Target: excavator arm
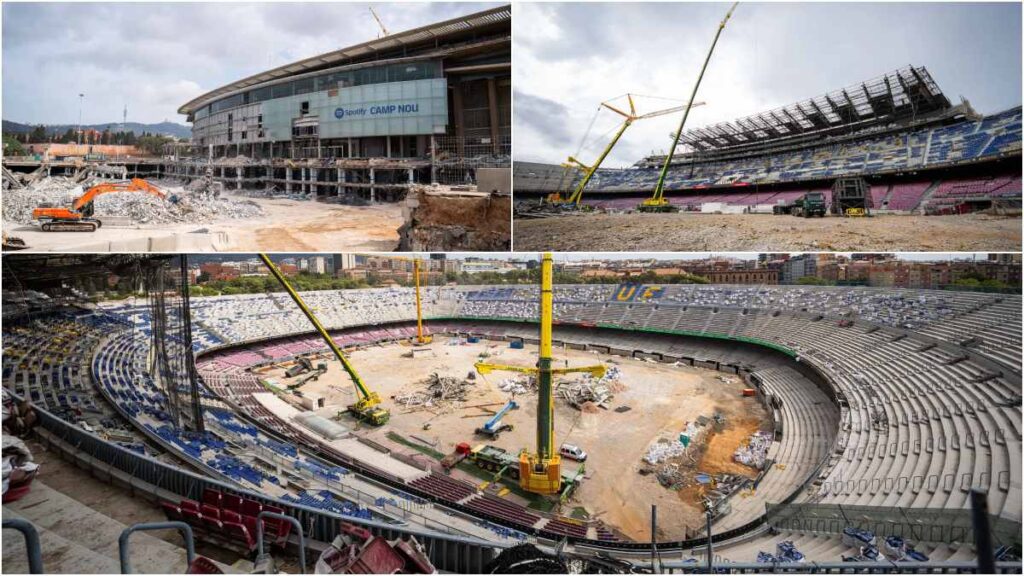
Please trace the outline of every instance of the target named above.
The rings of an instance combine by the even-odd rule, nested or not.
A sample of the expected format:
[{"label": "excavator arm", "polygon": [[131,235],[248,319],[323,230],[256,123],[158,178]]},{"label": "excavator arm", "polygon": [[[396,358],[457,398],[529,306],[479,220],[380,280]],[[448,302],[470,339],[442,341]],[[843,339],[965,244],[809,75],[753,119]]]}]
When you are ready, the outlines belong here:
[{"label": "excavator arm", "polygon": [[143,192],[164,199],[165,195],[159,188],[142,179],[134,178],[130,182],[122,183],[101,183],[90,188],[81,196],[75,199],[70,207],[55,207],[41,206],[34,209],[32,214],[34,219],[42,223],[41,227],[43,231],[76,231],[93,232],[103,224],[98,220],[93,218],[93,201],[101,195],[114,192]]},{"label": "excavator arm", "polygon": [[165,195],[160,189],[145,180],[137,178],[133,178],[129,183],[102,183],[92,187],[81,196],[75,200],[71,207],[74,211],[79,212],[96,198],[104,194],[116,192],[144,192],[158,197],[164,199]]}]

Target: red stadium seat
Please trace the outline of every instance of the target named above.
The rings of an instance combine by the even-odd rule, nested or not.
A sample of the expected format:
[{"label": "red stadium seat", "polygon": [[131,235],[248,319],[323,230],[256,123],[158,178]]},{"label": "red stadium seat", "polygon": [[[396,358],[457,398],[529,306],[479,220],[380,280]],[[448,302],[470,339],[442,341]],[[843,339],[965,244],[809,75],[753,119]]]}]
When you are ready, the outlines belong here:
[{"label": "red stadium seat", "polygon": [[241,506],[239,511],[242,515],[257,516],[262,509],[262,505],[255,501],[247,499],[242,499]]},{"label": "red stadium seat", "polygon": [[221,516],[220,509],[216,507],[212,506],[208,504],[203,504],[201,510],[202,515],[206,518],[217,520],[219,521]]},{"label": "red stadium seat", "polygon": [[223,526],[225,534],[232,539],[243,545],[250,552],[256,548],[256,541],[254,535],[250,533],[246,526],[240,523],[228,522],[224,522]]},{"label": "red stadium seat", "polygon": [[205,488],[203,492],[202,499],[203,504],[209,505],[218,508],[222,506],[221,498],[222,498],[221,492],[215,490],[210,488]]},{"label": "red stadium seat", "polygon": [[161,502],[161,506],[165,514],[170,521],[178,521],[182,520],[182,516],[181,511],[178,507],[172,503],[168,502]]},{"label": "red stadium seat", "polygon": [[187,509],[182,509],[181,511],[183,520],[187,523],[195,527],[203,528],[205,526],[203,520],[202,514],[196,511]]},{"label": "red stadium seat", "polygon": [[222,494],[221,499],[221,508],[225,510],[230,510],[242,514],[242,498],[238,496],[229,494]]},{"label": "red stadium seat", "polygon": [[188,499],[183,499],[178,506],[182,511],[186,510],[190,510],[196,512],[200,512],[200,507],[199,503]]}]

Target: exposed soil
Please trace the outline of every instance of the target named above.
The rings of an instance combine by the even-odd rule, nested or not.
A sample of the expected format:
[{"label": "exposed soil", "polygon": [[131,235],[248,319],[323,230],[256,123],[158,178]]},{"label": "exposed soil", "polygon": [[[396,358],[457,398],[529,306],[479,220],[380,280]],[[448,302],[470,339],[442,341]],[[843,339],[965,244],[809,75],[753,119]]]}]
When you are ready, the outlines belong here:
[{"label": "exposed soil", "polygon": [[[702,526],[704,515],[699,503],[681,500],[677,493],[661,487],[655,475],[638,474],[648,445],[659,438],[675,438],[689,421],[721,412],[730,430],[736,423],[741,428],[733,434],[727,430],[712,448],[716,469],[725,469],[733,451],[757,426],[758,419],[767,417],[757,400],[741,397],[742,381],[734,377],[723,383],[718,372],[692,367],[680,367],[571,350],[558,350],[556,361],[567,358],[571,366],[585,366],[600,361],[617,363],[622,373],[621,383],[607,409],[577,411],[558,398],[555,405],[555,443],[575,443],[587,451],[586,478],[577,494],[562,507],[561,513],[568,514],[576,507],[584,507],[592,518],[600,519],[627,538],[649,539],[651,503],[659,506],[659,539],[681,539],[688,529]],[[390,431],[411,442],[426,443],[439,453],[449,454],[458,442],[489,443],[513,452],[535,445],[536,393],[520,394],[516,399],[521,408],[509,412],[504,421],[515,428],[490,441],[473,432],[509,399],[497,386],[515,374],[499,372],[477,377],[464,402],[451,407],[410,410],[394,403],[393,396],[417,389],[415,385],[433,372],[465,379],[482,352],[490,353],[489,362],[531,367],[536,361],[537,347],[530,344],[520,351],[498,341],[450,346],[447,338],[437,337],[430,347],[432,353],[411,358],[408,345],[374,346],[348,354],[366,384],[379,393],[393,416],[388,424],[378,429],[361,428],[357,433],[407,454],[413,450],[387,437]],[[335,360],[316,360],[328,363],[328,373],[300,388],[304,394],[318,393],[328,402],[321,414],[330,418],[353,399],[352,384]],[[281,387],[289,383],[280,367],[262,371],[262,377],[275,379]],[[455,469],[452,474],[479,486],[483,479]],[[514,492],[502,497],[525,504]],[[576,468],[577,463],[565,460],[563,466]],[[629,411],[614,411],[628,405]]]},{"label": "exposed soil", "polygon": [[534,219],[516,219],[514,223],[515,250],[612,251],[708,251],[805,251],[1019,251],[1021,247],[1021,218],[975,214],[957,216],[883,215],[866,218],[803,218],[757,214],[735,215],[679,213],[673,214],[583,214]]},{"label": "exposed soil", "polygon": [[235,251],[313,251],[328,252],[351,251],[392,251],[398,248],[399,238],[398,229],[403,223],[401,203],[392,203],[363,206],[333,204],[311,201],[265,198],[240,198],[261,204],[264,215],[257,218],[226,220],[204,224],[145,225],[127,227],[103,227],[93,233],[42,232],[38,227],[5,223],[5,232],[23,239],[30,249],[38,251],[75,251],[77,246],[136,238],[155,237],[199,231],[224,232],[228,235],[228,244],[220,249]]}]

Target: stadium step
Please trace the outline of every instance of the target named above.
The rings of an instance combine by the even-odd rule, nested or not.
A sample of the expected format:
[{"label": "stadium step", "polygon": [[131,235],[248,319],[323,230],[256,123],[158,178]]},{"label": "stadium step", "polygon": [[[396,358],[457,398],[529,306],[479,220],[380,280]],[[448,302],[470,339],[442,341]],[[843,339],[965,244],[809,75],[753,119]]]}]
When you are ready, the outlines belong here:
[{"label": "stadium step", "polygon": [[[49,573],[119,573],[118,537],[127,526],[48,486],[38,479],[33,482],[30,492],[24,498],[3,507],[3,517],[21,517],[34,524],[40,534],[45,570]],[[184,573],[186,566],[186,555],[184,549],[146,533],[137,533],[131,537],[132,566],[134,571],[148,573]],[[27,572],[27,560],[23,540],[13,532],[3,538],[4,573]]]},{"label": "stadium step", "polygon": [[912,213],[923,213],[923,211],[926,206],[941,182],[941,180],[936,180],[927,188],[916,205],[909,211]]}]

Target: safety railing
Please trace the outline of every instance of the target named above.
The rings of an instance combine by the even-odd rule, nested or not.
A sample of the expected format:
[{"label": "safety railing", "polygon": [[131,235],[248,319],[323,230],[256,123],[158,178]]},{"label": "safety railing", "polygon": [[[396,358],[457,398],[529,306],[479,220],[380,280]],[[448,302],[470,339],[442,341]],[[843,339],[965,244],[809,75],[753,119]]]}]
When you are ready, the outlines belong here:
[{"label": "safety railing", "polygon": [[433,564],[441,571],[479,573],[505,544],[390,525],[382,522],[345,517],[331,512],[313,509],[253,492],[179,468],[170,466],[145,455],[139,454],[108,442],[37,407],[38,424],[36,430],[42,441],[66,453],[69,458],[90,466],[99,474],[106,476],[123,475],[132,492],[144,494],[164,500],[174,497],[201,500],[203,491],[208,488],[230,494],[234,494],[283,509],[286,515],[295,519],[303,528],[303,532],[309,539],[331,543],[343,524],[361,525],[375,535],[391,540],[401,537],[414,537],[422,544]]},{"label": "safety railing", "polygon": [[4,530],[9,529],[18,530],[24,537],[29,569],[29,573],[34,574],[40,574],[44,573],[40,540],[38,532],[34,526],[26,520],[19,518],[2,519],[2,527]]},{"label": "safety railing", "polygon": [[[869,530],[881,537],[893,535],[916,541],[953,543],[974,541],[974,527],[969,509],[917,508],[800,503],[792,503],[784,505],[767,504],[767,524],[777,530],[840,534],[848,526]],[[1021,523],[989,513],[988,518],[995,540],[1002,544],[1019,546],[1021,542]]]},{"label": "safety railing", "polygon": [[130,537],[134,532],[174,529],[181,531],[186,547],[187,566],[191,566],[196,556],[192,529],[188,524],[178,521],[143,523],[132,525],[121,532],[118,543],[121,574],[132,574],[131,559],[131,546]]},{"label": "safety railing", "polygon": [[293,517],[269,511],[261,511],[257,516],[256,531],[257,545],[257,549],[259,557],[263,557],[265,552],[264,543],[264,537],[265,533],[264,520],[268,518],[282,520],[288,522],[295,528],[298,541],[298,554],[300,565],[301,574],[306,574],[306,548],[305,539],[301,525],[298,520]]}]

